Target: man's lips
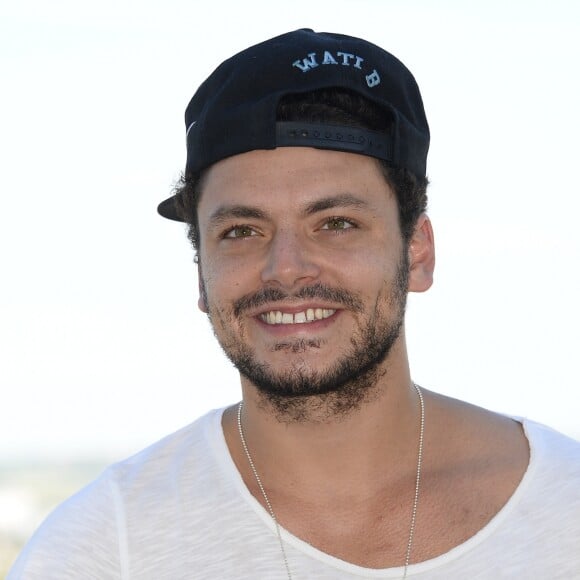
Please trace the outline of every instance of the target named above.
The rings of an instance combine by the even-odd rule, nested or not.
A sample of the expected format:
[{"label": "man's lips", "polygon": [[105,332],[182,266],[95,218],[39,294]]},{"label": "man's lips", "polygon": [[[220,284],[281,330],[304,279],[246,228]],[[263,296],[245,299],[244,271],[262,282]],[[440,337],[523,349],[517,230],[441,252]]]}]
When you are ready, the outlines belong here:
[{"label": "man's lips", "polygon": [[281,325],[304,324],[326,319],[333,315],[337,309],[321,308],[316,308],[308,308],[295,312],[290,312],[272,309],[258,315],[261,321],[269,325]]},{"label": "man's lips", "polygon": [[[359,297],[340,288],[334,288],[317,283],[310,286],[305,286],[295,293],[291,295],[276,287],[267,287],[253,293],[243,296],[234,303],[234,317],[249,316],[256,317],[264,322],[260,317],[263,313],[272,312],[291,313],[304,312],[306,316],[306,322],[316,322],[325,318],[317,318],[316,308],[331,310],[339,310],[345,308],[354,312],[363,312],[363,302]],[[315,317],[313,321],[308,320],[308,309],[314,310]],[[303,318],[299,316],[299,321]]]}]

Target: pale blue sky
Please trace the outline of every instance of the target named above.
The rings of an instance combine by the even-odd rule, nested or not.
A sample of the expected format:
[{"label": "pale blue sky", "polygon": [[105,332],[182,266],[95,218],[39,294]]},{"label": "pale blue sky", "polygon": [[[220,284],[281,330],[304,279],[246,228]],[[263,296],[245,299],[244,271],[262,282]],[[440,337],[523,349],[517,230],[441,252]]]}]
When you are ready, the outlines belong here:
[{"label": "pale blue sky", "polygon": [[367,0],[324,2],[223,2],[34,1],[6,4],[0,15],[0,63],[3,89],[0,93],[1,284],[0,289],[0,457],[79,456],[97,453],[119,458],[186,424],[206,410],[239,399],[238,377],[215,344],[203,315],[196,310],[197,281],[183,227],[157,217],[154,207],[167,195],[185,160],[183,111],[196,86],[225,58],[245,46],[294,28],[307,27],[362,36],[393,52],[411,68],[421,87],[432,132],[430,210],[436,233],[438,264],[435,287],[426,294],[410,297],[407,332],[414,378],[424,386],[501,411],[534,418],[580,438],[580,389],[576,365],[580,343],[578,203],[579,114],[580,9],[575,1],[454,2]]}]

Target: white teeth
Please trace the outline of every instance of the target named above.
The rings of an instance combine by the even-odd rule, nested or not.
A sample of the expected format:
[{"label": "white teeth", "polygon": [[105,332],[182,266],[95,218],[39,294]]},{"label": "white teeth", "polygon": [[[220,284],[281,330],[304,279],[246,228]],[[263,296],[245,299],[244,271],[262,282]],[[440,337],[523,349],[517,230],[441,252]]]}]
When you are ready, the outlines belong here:
[{"label": "white teeth", "polygon": [[280,311],[272,311],[265,313],[260,316],[263,322],[271,325],[288,324],[301,324],[327,318],[333,315],[337,311],[333,309],[310,308],[305,311],[298,312],[294,314],[290,313],[284,313]]},{"label": "white teeth", "polygon": [[306,314],[305,312],[299,312],[294,315],[294,323],[305,323],[307,319]]}]

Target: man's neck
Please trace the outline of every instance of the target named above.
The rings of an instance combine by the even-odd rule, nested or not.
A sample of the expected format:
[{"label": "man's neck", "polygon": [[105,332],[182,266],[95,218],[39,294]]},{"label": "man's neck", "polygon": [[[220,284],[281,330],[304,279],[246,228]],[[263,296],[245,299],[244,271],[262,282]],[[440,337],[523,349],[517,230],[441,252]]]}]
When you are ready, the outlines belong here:
[{"label": "man's neck", "polygon": [[[338,482],[341,489],[357,489],[359,493],[374,493],[374,487],[402,478],[415,471],[420,420],[419,398],[409,376],[408,369],[403,365],[398,373],[389,372],[375,388],[371,398],[349,412],[333,416],[320,408],[318,403],[313,406],[313,416],[301,421],[281,421],[277,414],[270,411],[252,385],[244,384],[244,406],[241,419],[248,447],[264,481],[270,489],[283,489],[299,486],[305,490],[329,490],[329,482]],[[231,453],[243,475],[248,468],[237,430],[236,409],[230,409],[224,416],[224,430]]]}]

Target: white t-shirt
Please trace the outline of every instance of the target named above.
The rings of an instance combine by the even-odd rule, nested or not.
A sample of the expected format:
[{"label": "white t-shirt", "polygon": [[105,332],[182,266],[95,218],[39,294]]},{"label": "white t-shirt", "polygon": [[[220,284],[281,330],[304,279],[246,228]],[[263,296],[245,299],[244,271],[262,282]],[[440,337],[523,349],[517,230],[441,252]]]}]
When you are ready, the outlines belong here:
[{"label": "white t-shirt", "polygon": [[[222,433],[221,410],[212,412],[133,457],[107,469],[97,480],[57,508],[37,531],[9,573],[8,580],[162,580],[287,579],[278,539],[270,516],[247,490],[230,456]],[[407,577],[416,580],[496,580],[506,578],[522,580],[580,579],[580,444],[534,422],[523,421],[531,452],[530,464],[521,483],[504,508],[475,536],[441,556],[409,567]],[[367,578],[402,578],[402,568],[368,569],[328,556],[284,530],[281,531],[293,579],[341,580]]]}]

